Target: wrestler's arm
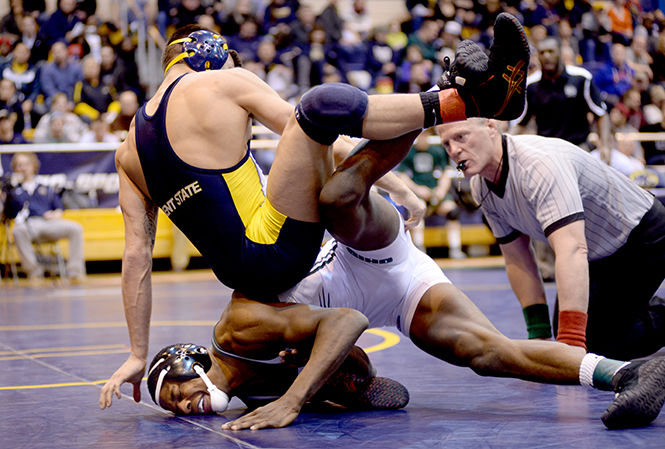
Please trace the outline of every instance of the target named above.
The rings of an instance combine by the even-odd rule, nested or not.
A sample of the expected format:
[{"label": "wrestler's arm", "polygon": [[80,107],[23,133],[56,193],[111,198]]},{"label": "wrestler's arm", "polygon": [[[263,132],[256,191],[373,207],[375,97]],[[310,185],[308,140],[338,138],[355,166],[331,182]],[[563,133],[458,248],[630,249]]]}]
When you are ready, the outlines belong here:
[{"label": "wrestler's arm", "polygon": [[253,117],[272,131],[281,135],[289,118],[294,112],[294,106],[282,99],[276,91],[252,72],[242,68],[235,68],[219,72],[226,77],[217,84],[220,94],[231,99],[237,104],[249,112]]},{"label": "wrestler's arm", "polygon": [[546,298],[544,289],[530,244],[530,237],[521,234],[518,238],[508,243],[500,245],[505,262],[507,275],[512,288],[520,303],[523,308],[536,304],[546,304]]},{"label": "wrestler's arm", "polygon": [[150,199],[146,197],[130,179],[120,164],[116,164],[119,177],[119,200],[123,214],[125,233],[125,248],[122,260],[122,291],[125,314],[130,338],[131,350],[129,358],[112,376],[102,389],[99,401],[101,409],[111,406],[113,393],[120,399],[120,386],[125,382],[133,383],[133,394],[135,401],[140,402],[140,383],[145,370],[148,350],[151,307],[151,284],[152,254],[157,224],[158,208]]},{"label": "wrestler's arm", "polygon": [[368,326],[368,320],[364,315],[354,309],[320,309],[301,304],[277,305],[269,305],[238,298],[234,298],[230,307],[235,309],[229,315],[229,321],[240,328],[232,332],[238,340],[244,341],[244,345],[259,344],[266,341],[275,342],[304,351],[311,349],[309,359],[286,393],[277,400],[257,409],[234,421],[224,424],[223,428],[234,430],[286,426],[295,420],[305,402],[313,396],[345,360],[358,338]]}]

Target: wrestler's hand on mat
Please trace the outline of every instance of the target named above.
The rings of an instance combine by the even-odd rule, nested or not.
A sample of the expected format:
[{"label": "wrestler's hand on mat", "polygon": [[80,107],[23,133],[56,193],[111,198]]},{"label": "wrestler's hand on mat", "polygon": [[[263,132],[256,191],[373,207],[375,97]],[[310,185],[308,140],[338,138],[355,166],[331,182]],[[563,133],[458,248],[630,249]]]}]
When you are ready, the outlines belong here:
[{"label": "wrestler's hand on mat", "polygon": [[122,397],[120,387],[123,383],[128,382],[133,384],[133,397],[136,402],[140,402],[141,398],[140,389],[140,385],[142,377],[145,371],[146,361],[133,355],[132,354],[104,385],[100,394],[99,401],[100,408],[103,409],[111,406],[113,394],[119,399]]},{"label": "wrestler's hand on mat", "polygon": [[416,227],[424,218],[426,210],[426,203],[421,199],[411,190],[409,188],[403,192],[390,194],[392,200],[399,205],[403,206],[409,212],[409,217],[405,222],[405,229],[408,230]]},{"label": "wrestler's hand on mat", "polygon": [[283,396],[278,399],[243,416],[233,421],[228,422],[223,425],[221,429],[230,430],[241,430],[245,429],[256,430],[264,428],[276,428],[288,426],[296,419],[300,412],[301,408],[298,404],[293,404],[287,396]]}]

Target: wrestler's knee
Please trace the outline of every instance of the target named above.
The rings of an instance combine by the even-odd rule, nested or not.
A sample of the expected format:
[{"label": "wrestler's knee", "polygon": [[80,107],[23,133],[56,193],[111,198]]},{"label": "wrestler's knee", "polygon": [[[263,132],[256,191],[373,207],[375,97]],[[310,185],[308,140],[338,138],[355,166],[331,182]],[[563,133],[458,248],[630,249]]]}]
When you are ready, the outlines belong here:
[{"label": "wrestler's knee", "polygon": [[326,145],[332,144],[340,134],[358,137],[362,137],[362,123],[367,111],[368,103],[368,97],[366,93],[352,86],[339,83],[327,83],[311,89],[303,95],[295,111],[295,116],[304,132],[312,139],[317,142]]},{"label": "wrestler's knee", "polygon": [[320,193],[319,202],[320,212],[322,216],[328,216],[333,213],[337,214],[344,210],[355,209],[366,195],[366,190],[365,186],[352,180],[350,174],[341,172],[335,174],[323,187]]}]

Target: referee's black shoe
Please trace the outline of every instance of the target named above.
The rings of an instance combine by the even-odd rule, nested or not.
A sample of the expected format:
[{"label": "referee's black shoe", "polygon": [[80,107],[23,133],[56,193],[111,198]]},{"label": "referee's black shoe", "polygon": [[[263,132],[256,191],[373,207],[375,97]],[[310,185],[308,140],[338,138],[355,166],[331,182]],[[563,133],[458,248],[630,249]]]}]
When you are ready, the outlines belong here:
[{"label": "referee's black shoe", "polygon": [[485,53],[475,42],[468,40],[459,43],[453,63],[444,60],[444,72],[437,84],[440,89],[456,88],[465,105],[466,117],[485,117],[506,120],[516,119],[522,114],[526,103],[526,78],[530,57],[529,44],[523,27],[515,17],[507,13],[502,13],[497,16],[494,26],[494,38],[489,57]]},{"label": "referee's black shoe", "polygon": [[601,418],[606,427],[610,429],[632,428],[645,426],[652,422],[658,415],[665,401],[665,356],[645,361],[632,362],[614,374],[611,382],[617,397],[603,414]]}]

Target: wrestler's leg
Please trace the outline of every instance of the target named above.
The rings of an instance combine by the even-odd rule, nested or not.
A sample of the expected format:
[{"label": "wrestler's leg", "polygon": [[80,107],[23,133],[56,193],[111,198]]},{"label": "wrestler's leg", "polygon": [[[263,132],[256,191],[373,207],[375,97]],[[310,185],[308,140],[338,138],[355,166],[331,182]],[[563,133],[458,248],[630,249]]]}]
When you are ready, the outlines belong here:
[{"label": "wrestler's leg", "polygon": [[459,366],[467,366],[482,376],[511,377],[540,382],[563,384],[579,384],[579,373],[580,365],[585,354],[583,350],[560,343],[536,340],[511,340],[500,333],[467,296],[452,284],[437,284],[428,290],[420,301],[411,324],[410,333],[413,342],[423,350],[436,357]]},{"label": "wrestler's leg", "polygon": [[517,19],[509,14],[502,13],[496,18],[494,26],[494,39],[489,56],[475,43],[466,40],[459,48],[452,64],[444,60],[444,74],[437,84],[443,90],[409,94],[367,96],[361,91],[348,85],[333,83],[328,83],[315,87],[304,94],[296,108],[296,115],[306,133],[317,142],[331,144],[335,139],[335,133],[378,140],[384,140],[400,136],[414,129],[477,116],[507,120],[518,118],[525,107],[526,71],[530,56],[529,46],[525,31]]},{"label": "wrestler's leg", "polygon": [[411,338],[417,346],[434,356],[454,364],[469,367],[479,374],[484,376],[513,377],[539,382],[563,384],[583,384],[604,390],[613,390],[616,394],[613,401],[601,417],[604,424],[610,429],[638,427],[647,425],[657,417],[665,401],[665,358],[656,358],[645,361],[625,363],[584,352],[581,348],[566,345],[562,343],[536,340],[511,340],[501,334],[465,295],[451,284],[438,284],[429,289],[420,301],[410,328]]},{"label": "wrestler's leg", "polygon": [[[295,219],[308,222],[319,222],[319,194],[323,186],[327,182],[333,171],[332,151],[328,145],[314,140],[304,132],[300,124],[293,115],[288,122],[277,148],[274,162],[271,168],[267,189],[267,197],[273,207],[283,214]],[[337,169],[336,175],[343,173],[339,180],[353,178],[350,182],[335,184],[343,189],[352,188],[355,194],[366,195],[369,188],[375,181],[396,166],[407,154],[415,137],[421,132],[422,123],[410,129],[405,125],[394,128],[407,133],[391,140],[364,142],[362,147],[355,150]],[[422,106],[420,105],[421,118],[422,121]],[[332,194],[337,197],[339,191]],[[390,135],[395,135],[394,129]],[[400,98],[407,97],[401,94]],[[327,190],[332,193],[332,188]]]},{"label": "wrestler's leg", "polygon": [[416,94],[370,95],[355,87],[340,83],[327,83],[315,87],[306,92],[301,98],[295,109],[296,118],[302,129],[311,139],[323,145],[331,145],[339,135],[344,135],[379,140],[387,140],[401,136],[411,131],[439,123],[465,119],[464,103],[454,89]]},{"label": "wrestler's leg", "polygon": [[[275,209],[285,215],[298,220],[309,222],[320,222],[317,205],[319,192],[332,172],[332,165],[329,147],[341,135],[370,138],[385,141],[395,138],[397,143],[383,147],[378,143],[371,144],[372,156],[366,162],[374,164],[373,173],[384,174],[395,166],[407,153],[413,140],[424,126],[432,126],[434,122],[431,110],[427,118],[425,111],[433,108],[446,116],[445,120],[459,120],[464,118],[464,104],[453,88],[442,92],[430,92],[422,95],[414,94],[403,94],[370,96],[350,85],[331,83],[316,87],[306,93],[296,107],[295,114],[288,121],[277,148],[267,188],[268,199]],[[456,111],[453,115],[447,111]],[[375,181],[380,175],[370,181]]]},{"label": "wrestler's leg", "polygon": [[[419,94],[394,94],[392,95],[369,95],[367,112],[363,121],[362,136],[369,139],[384,140],[401,136],[410,131],[419,130],[426,127],[424,106]],[[440,106],[443,110],[446,105]],[[464,103],[460,100],[460,105]]]},{"label": "wrestler's leg", "polygon": [[360,250],[371,250],[385,247],[394,240],[399,230],[399,218],[394,207],[378,194],[370,194],[370,189],[374,182],[395,166],[408,152],[419,130],[389,141],[364,141],[357,146],[346,159],[339,164],[334,173],[324,186],[319,199],[319,204],[322,218],[329,232],[343,243]]},{"label": "wrestler's leg", "polygon": [[281,213],[293,219],[308,222],[319,222],[318,197],[323,185],[333,171],[332,149],[328,146],[319,144],[305,135],[292,114],[288,121],[276,150],[275,158],[271,168],[267,184],[267,198],[274,208]]}]

